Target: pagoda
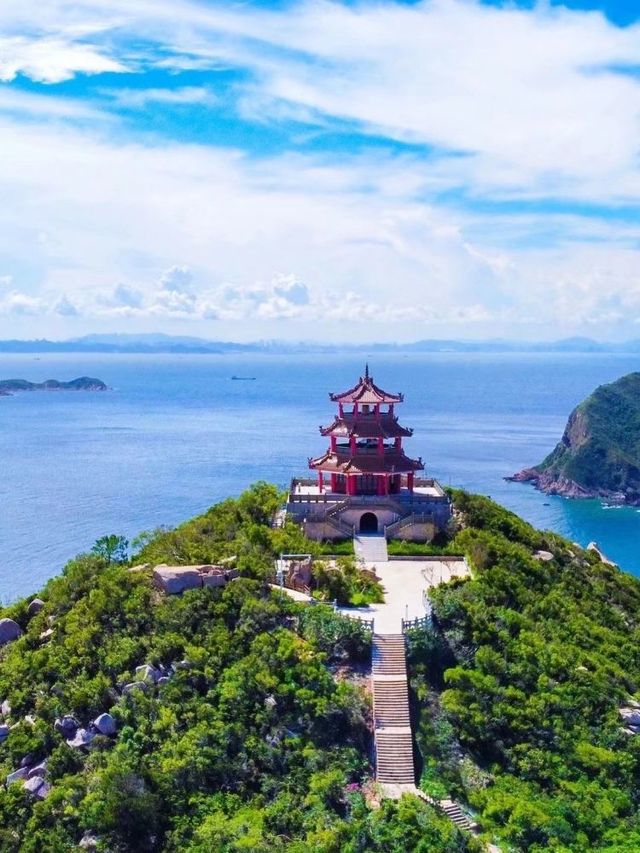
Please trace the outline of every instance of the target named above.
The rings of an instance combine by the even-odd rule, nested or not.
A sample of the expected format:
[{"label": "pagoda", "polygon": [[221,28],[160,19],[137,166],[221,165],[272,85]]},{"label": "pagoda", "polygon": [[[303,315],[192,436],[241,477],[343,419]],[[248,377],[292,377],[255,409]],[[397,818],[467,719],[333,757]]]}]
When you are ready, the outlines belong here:
[{"label": "pagoda", "polygon": [[334,421],[328,426],[320,428],[321,435],[330,438],[330,446],[322,456],[309,460],[309,467],[317,472],[319,492],[324,492],[326,475],[330,491],[351,496],[368,495],[382,496],[399,493],[404,485],[413,493],[415,472],[425,469],[421,459],[415,460],[405,455],[402,445],[403,439],[412,436],[413,430],[400,425],[394,411],[396,405],[403,402],[403,395],[385,392],[374,383],[367,366],[364,374],[353,388],[342,393],[330,393],[330,399],[339,406]]},{"label": "pagoda", "polygon": [[302,524],[308,537],[316,539],[338,539],[362,533],[377,533],[389,538],[399,538],[414,541],[429,541],[448,524],[451,515],[450,500],[436,480],[416,476],[425,470],[423,460],[406,456],[402,441],[412,436],[413,430],[400,424],[394,408],[403,402],[403,394],[384,391],[374,382],[367,365],[356,385],[347,391],[328,395],[338,409],[331,424],[319,427],[321,435],[329,439],[329,446],[322,455],[308,460],[309,467],[315,474],[314,479],[293,479],[286,507],[289,515]]}]

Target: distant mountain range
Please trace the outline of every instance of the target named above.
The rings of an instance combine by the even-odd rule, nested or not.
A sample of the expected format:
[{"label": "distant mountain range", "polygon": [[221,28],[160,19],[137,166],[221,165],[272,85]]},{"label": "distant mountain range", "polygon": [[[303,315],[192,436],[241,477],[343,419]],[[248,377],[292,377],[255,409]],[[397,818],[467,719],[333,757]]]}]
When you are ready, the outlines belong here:
[{"label": "distant mountain range", "polygon": [[498,339],[482,340],[455,340],[429,339],[408,343],[390,343],[336,344],[300,341],[296,342],[273,340],[244,343],[208,340],[203,338],[152,333],[148,334],[95,334],[63,341],[37,340],[0,340],[0,353],[51,353],[55,352],[84,353],[158,353],[217,354],[247,352],[280,353],[329,352],[550,352],[596,353],[601,352],[640,353],[640,339],[618,343],[602,342],[582,337],[567,338],[555,341],[519,341]]}]

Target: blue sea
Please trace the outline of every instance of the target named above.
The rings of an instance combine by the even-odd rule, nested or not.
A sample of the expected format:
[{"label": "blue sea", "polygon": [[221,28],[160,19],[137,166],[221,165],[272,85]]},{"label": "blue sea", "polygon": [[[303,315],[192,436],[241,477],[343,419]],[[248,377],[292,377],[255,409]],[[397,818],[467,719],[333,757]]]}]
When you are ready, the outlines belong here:
[{"label": "blue sea", "polygon": [[[178,523],[262,478],[285,487],[293,475],[307,475],[307,458],[325,448],[317,427],[333,418],[328,393],[348,389],[363,371],[365,357],[351,354],[311,355],[1,355],[0,378],[70,379],[83,375],[97,376],[111,386],[109,392],[35,392],[0,398],[0,597],[4,602],[35,591],[76,553],[89,549],[97,538],[110,532],[133,538],[142,531]],[[405,392],[400,419],[416,431],[407,444],[408,452],[425,460],[427,473],[447,483],[491,496],[539,527],[554,530],[583,545],[594,539],[624,569],[640,576],[640,512],[633,508],[606,508],[596,501],[574,501],[542,495],[529,485],[504,482],[503,477],[542,460],[560,438],[570,410],[598,385],[640,368],[640,356],[589,354],[370,354],[369,365],[376,382],[389,390]],[[256,381],[232,381],[232,375],[254,376]]]}]

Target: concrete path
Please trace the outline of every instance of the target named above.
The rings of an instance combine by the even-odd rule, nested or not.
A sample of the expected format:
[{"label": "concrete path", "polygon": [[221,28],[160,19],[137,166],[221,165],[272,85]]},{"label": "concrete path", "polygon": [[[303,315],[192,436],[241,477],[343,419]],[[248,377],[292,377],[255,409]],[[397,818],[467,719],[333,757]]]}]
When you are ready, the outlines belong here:
[{"label": "concrete path", "polygon": [[387,544],[385,536],[381,534],[361,534],[355,536],[353,542],[355,555],[357,559],[363,560],[367,563],[387,562],[388,558]]},{"label": "concrete path", "polygon": [[339,608],[347,615],[361,615],[366,619],[374,618],[374,633],[387,634],[397,634],[402,632],[402,619],[410,619],[421,618],[428,614],[426,592],[430,588],[457,576],[466,576],[470,573],[468,567],[462,559],[424,560],[396,560],[392,558],[382,562],[365,561],[365,566],[375,571],[385,591],[385,601],[381,604],[373,604],[365,608]]},{"label": "concrete path", "polygon": [[311,596],[305,593],[286,587],[282,587],[278,584],[268,584],[273,589],[279,591],[291,598],[299,602],[306,603],[312,602],[313,600]]}]

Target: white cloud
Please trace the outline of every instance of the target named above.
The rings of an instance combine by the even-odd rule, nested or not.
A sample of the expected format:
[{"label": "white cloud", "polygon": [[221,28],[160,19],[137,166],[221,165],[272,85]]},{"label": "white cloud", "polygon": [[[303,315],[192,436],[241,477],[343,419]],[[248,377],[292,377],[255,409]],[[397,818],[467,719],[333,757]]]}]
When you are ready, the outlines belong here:
[{"label": "white cloud", "polygon": [[115,287],[113,291],[109,296],[105,298],[104,303],[109,306],[116,308],[139,308],[143,304],[144,296],[141,290],[124,284],[120,284]]},{"label": "white cloud", "polygon": [[66,296],[62,295],[55,303],[52,308],[53,312],[62,316],[71,317],[77,317],[80,313],[77,306]]},{"label": "white cloud", "polygon": [[0,85],[0,113],[4,112],[32,117],[52,119],[65,119],[83,121],[104,122],[109,119],[105,114],[83,102],[73,99],[15,91],[8,87]]},{"label": "white cloud", "polygon": [[16,290],[12,290],[0,299],[0,314],[31,315],[37,315],[43,313],[47,304],[41,299]]},{"label": "white cloud", "polygon": [[[529,214],[528,227],[557,228],[557,247],[534,250],[501,238],[515,226],[507,214],[489,220],[428,204],[415,196],[425,168],[416,158],[356,157],[332,167],[323,156],[275,157],[258,163],[233,152],[178,144],[152,148],[110,141],[86,132],[6,119],[0,125],[3,142],[0,177],[6,203],[0,209],[0,245],[16,259],[25,258],[41,272],[39,289],[2,307],[47,315],[63,294],[89,327],[102,317],[156,329],[160,322],[188,323],[200,333],[245,336],[271,333],[295,336],[330,334],[340,337],[338,325],[347,321],[357,337],[411,338],[442,334],[511,334],[528,326],[553,334],[565,316],[568,329],[611,316],[612,299],[629,291],[640,267],[640,254],[633,242],[633,227],[614,229],[610,224],[588,220],[587,241],[581,241],[582,218]],[[624,316],[630,325],[638,313],[631,306]]]},{"label": "white cloud", "polygon": [[277,297],[293,305],[303,306],[309,304],[310,300],[309,290],[306,284],[302,282],[294,275],[280,275],[275,276],[273,283],[273,291]]},{"label": "white cloud", "polygon": [[193,281],[193,275],[190,269],[184,265],[174,265],[163,272],[160,278],[160,285],[162,290],[170,291],[178,293],[184,293],[188,291]]},{"label": "white cloud", "polygon": [[[435,152],[373,148],[354,155],[286,153],[257,159],[233,150],[152,140],[127,141],[126,125],[98,121],[96,104],[1,88],[0,249],[17,271],[0,310],[53,316],[57,306],[72,305],[85,321],[118,319],[131,324],[189,323],[203,333],[254,336],[269,329],[294,336],[332,334],[347,321],[360,338],[462,334],[522,334],[529,327],[550,335],[566,329],[629,330],[638,318],[638,228],[630,216],[609,223],[599,210],[619,201],[640,204],[637,146],[640,135],[640,83],[609,69],[640,62],[640,26],[618,29],[600,16],[539,5],[534,11],[492,8],[467,0],[432,0],[418,4],[302,2],[274,12],[249,6],[153,0],[33,4],[31,0],[5,0],[0,9],[5,78],[19,73],[49,82],[107,70],[233,66],[245,71],[235,93],[244,116],[265,113],[269,121],[307,123],[315,134],[341,127],[437,147]],[[209,103],[210,91],[201,87],[151,88],[109,90],[110,108]],[[532,203],[524,210],[483,210],[478,200],[532,200],[547,196],[598,203],[591,212],[552,213]]]},{"label": "white cloud", "polygon": [[70,38],[66,39],[53,37],[0,37],[0,81],[7,82],[12,81],[19,73],[37,82],[57,83],[70,79],[78,73],[93,74],[108,72],[124,72],[126,67],[121,63],[103,54],[93,46],[74,42]]},{"label": "white cloud", "polygon": [[217,99],[213,92],[205,87],[193,87],[165,88],[153,88],[131,89],[125,88],[102,90],[102,93],[112,99],[117,106],[129,109],[143,109],[150,105],[164,105],[175,106],[201,104],[209,106],[216,103]]},{"label": "white cloud", "polygon": [[[7,80],[20,70],[40,80],[56,81],[74,74],[159,66],[183,70],[185,63],[214,68],[224,64],[248,69],[252,74],[238,98],[253,113],[318,123],[328,119],[351,120],[370,132],[465,153],[466,157],[443,157],[432,171],[431,179],[507,194],[560,195],[581,198],[640,198],[636,142],[640,134],[640,87],[637,77],[618,72],[622,66],[636,67],[640,61],[640,24],[618,29],[602,15],[540,4],[532,10],[493,7],[469,0],[431,0],[409,5],[392,2],[300,2],[275,10],[221,3],[208,5],[186,1],[85,0],[80,5],[53,0],[44,12],[39,3],[8,1],[0,13],[0,28],[23,32],[7,38],[2,46]],[[124,91],[121,98],[187,101],[207,97],[200,88]]]}]

